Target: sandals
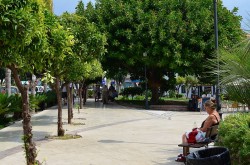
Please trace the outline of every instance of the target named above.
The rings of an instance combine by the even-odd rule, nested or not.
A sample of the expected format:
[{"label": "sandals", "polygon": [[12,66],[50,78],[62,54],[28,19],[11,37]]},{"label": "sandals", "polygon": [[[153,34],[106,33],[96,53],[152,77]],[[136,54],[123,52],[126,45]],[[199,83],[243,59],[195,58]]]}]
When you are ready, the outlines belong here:
[{"label": "sandals", "polygon": [[181,156],[179,157],[174,161],[179,162],[186,162],[186,160],[185,156]]},{"label": "sandals", "polygon": [[174,161],[179,162],[186,162],[186,158],[183,154],[179,154],[176,160]]},{"label": "sandals", "polygon": [[176,157],[183,157],[183,154],[180,154]]}]

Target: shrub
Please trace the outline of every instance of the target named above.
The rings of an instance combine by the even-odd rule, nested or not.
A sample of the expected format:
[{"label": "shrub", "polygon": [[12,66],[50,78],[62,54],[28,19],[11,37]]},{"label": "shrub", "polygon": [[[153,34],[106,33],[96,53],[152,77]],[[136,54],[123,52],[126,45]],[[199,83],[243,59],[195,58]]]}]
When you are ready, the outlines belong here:
[{"label": "shrub", "polygon": [[223,122],[221,122],[219,129],[219,137],[218,141],[216,145],[224,146],[228,148],[229,149],[232,162],[232,165],[249,165],[250,163],[250,115],[248,114],[237,114],[233,115],[227,116]]},{"label": "shrub", "polygon": [[94,97],[94,91],[92,90],[88,90],[88,97],[90,98]]},{"label": "shrub", "polygon": [[176,98],[182,98],[183,96],[183,94],[176,94]]},{"label": "shrub", "polygon": [[176,96],[176,92],[173,90],[169,90],[169,97],[171,98],[175,98]]},{"label": "shrub", "polygon": [[34,95],[30,95],[30,110],[32,111],[43,110],[43,106],[42,108],[41,105],[44,104],[44,102],[46,99],[46,95],[44,94],[40,94],[33,96]]},{"label": "shrub", "polygon": [[15,120],[19,119],[21,118],[22,110],[22,103],[21,96],[19,95],[12,95],[8,97],[8,95],[6,94],[0,94],[0,122],[2,125],[6,125],[12,120],[10,116],[14,113],[13,118]]},{"label": "shrub", "polygon": [[18,120],[22,118],[22,100],[21,95],[12,95],[9,97],[10,107],[9,105],[10,112],[14,112],[13,117],[14,120]]},{"label": "shrub", "polygon": [[47,107],[49,107],[53,106],[57,104],[57,99],[56,92],[52,90],[47,92],[46,91],[45,97],[46,95],[45,103]]},{"label": "shrub", "polygon": [[132,97],[132,98],[136,95],[142,95],[143,91],[142,88],[138,87],[131,87],[123,89],[123,92],[122,90],[121,95],[129,97],[127,96],[131,95]]},{"label": "shrub", "polygon": [[136,97],[135,95],[133,99],[136,100],[145,100],[145,96],[143,95],[144,96],[140,95],[136,95]]},{"label": "shrub", "polygon": [[3,114],[4,114],[9,110],[8,107],[9,103],[8,96],[7,94],[0,94],[0,115]]},{"label": "shrub", "polygon": [[9,110],[8,104],[9,105],[8,95],[6,94],[0,94],[0,125],[6,125],[8,123],[7,116],[6,116]]}]

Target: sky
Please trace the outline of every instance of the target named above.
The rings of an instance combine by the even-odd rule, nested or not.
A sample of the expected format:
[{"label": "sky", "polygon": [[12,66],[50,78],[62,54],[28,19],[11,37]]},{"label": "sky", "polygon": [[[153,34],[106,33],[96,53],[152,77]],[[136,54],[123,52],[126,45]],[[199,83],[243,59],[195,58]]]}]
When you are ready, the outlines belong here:
[{"label": "sky", "polygon": [[[250,7],[249,9],[250,4],[250,0],[221,0],[223,1],[223,5],[229,9],[230,10],[232,10],[234,6],[239,8],[238,15],[240,15],[244,18],[243,19],[241,23],[241,27],[246,30],[249,30],[250,28]],[[56,15],[60,15],[64,12],[67,11],[71,13],[75,11],[75,8],[78,3],[81,0],[55,0],[53,1],[54,5],[54,12]],[[95,1],[96,0],[82,0],[85,5],[89,2],[91,1],[94,5]],[[211,4],[213,1],[214,0],[211,0]],[[248,24],[249,26],[246,25]]]}]

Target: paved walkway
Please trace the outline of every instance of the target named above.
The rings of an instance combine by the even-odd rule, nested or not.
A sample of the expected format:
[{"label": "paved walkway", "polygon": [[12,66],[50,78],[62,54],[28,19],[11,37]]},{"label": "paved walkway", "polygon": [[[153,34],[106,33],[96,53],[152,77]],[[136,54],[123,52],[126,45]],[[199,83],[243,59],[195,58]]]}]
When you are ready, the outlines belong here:
[{"label": "paved walkway", "polygon": [[[53,108],[43,111],[32,116],[32,122],[34,138],[37,145],[38,153],[37,159],[45,165],[176,165],[183,164],[174,161],[177,155],[182,152],[182,148],[177,146],[181,141],[181,136],[185,130],[190,130],[195,122],[199,125],[207,116],[205,112],[186,112],[146,110],[129,108],[117,105],[113,103],[104,106],[99,102],[95,103],[94,100],[89,99],[79,114],[75,108],[74,113],[73,125],[67,124],[67,109],[66,105],[63,110],[63,127],[66,131],[66,134],[77,134],[82,136],[82,138],[67,140],[46,140],[45,136],[57,134],[57,109]],[[0,165],[25,165],[25,159],[24,152],[22,148],[23,144],[22,139],[22,123],[20,121],[8,127],[0,130]]]}]

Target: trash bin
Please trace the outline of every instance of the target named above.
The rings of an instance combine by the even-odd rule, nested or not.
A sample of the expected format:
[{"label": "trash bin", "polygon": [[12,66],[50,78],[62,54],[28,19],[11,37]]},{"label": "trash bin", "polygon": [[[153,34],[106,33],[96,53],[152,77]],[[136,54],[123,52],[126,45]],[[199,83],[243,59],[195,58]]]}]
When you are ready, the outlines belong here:
[{"label": "trash bin", "polygon": [[214,148],[209,148],[201,150],[199,150],[189,154],[186,158],[186,164],[189,165],[231,165],[230,157],[228,149],[223,147],[212,147]]}]

